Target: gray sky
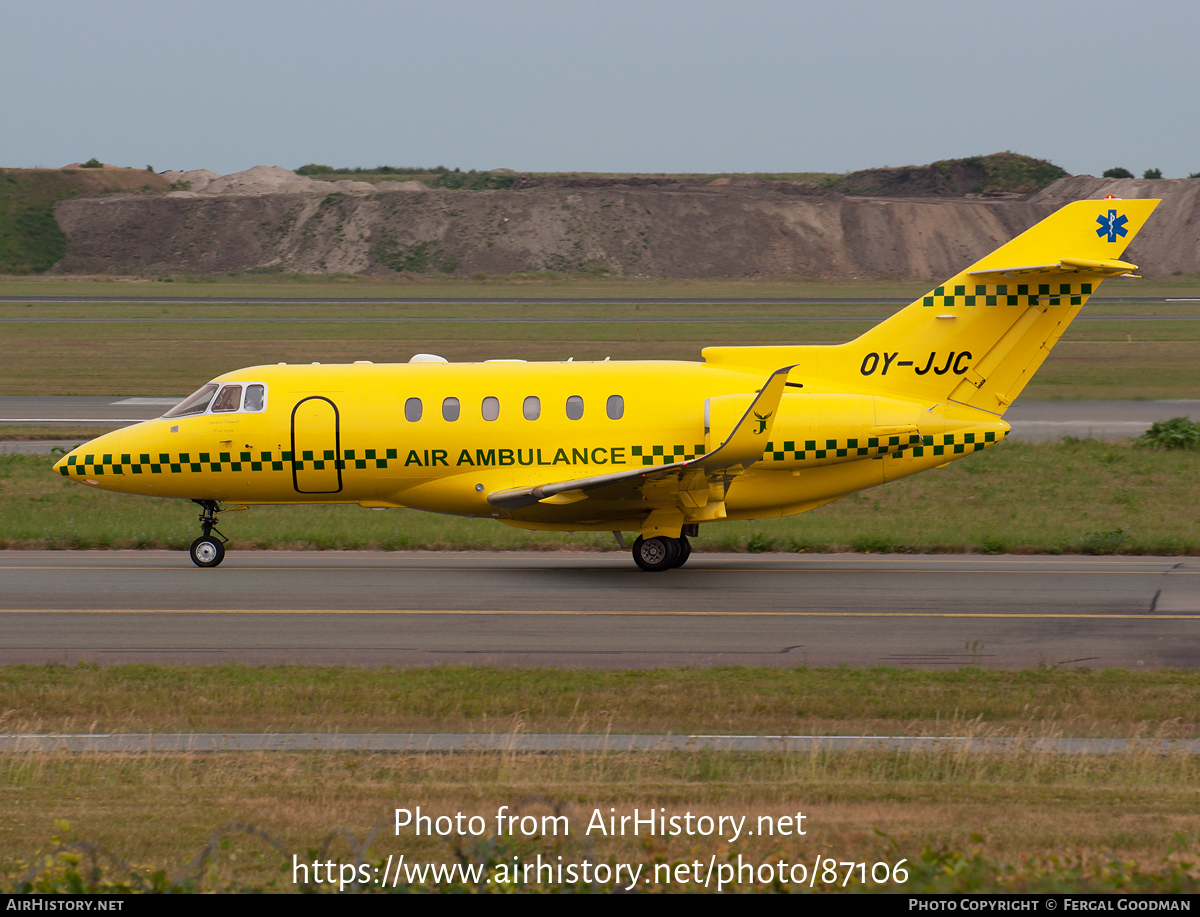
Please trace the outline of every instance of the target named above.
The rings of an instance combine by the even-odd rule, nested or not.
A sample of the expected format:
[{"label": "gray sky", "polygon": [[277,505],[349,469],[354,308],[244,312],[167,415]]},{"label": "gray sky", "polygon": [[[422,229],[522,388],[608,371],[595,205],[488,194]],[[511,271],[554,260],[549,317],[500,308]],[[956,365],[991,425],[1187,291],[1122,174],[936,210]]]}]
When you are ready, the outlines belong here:
[{"label": "gray sky", "polygon": [[143,0],[0,0],[0,166],[57,166],[93,156],[122,165],[232,172],[258,164],[405,165],[559,171],[844,171],[875,166],[912,164],[1007,149],[1049,159],[1073,173],[1160,167],[1168,178],[1200,171],[1200,3],[1195,0],[885,0],[817,1],[640,0],[488,2],[482,0],[294,2]]}]

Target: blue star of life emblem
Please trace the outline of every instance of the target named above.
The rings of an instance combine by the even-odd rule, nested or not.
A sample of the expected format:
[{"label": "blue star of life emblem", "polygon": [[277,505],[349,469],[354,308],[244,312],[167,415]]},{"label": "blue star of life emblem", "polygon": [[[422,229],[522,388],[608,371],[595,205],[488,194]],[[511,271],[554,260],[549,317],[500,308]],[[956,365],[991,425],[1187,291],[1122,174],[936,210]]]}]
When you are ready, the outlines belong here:
[{"label": "blue star of life emblem", "polygon": [[1095,231],[1098,236],[1106,236],[1109,243],[1116,242],[1118,236],[1124,237],[1128,234],[1125,225],[1128,221],[1125,215],[1118,216],[1116,209],[1109,209],[1106,215],[1099,215],[1096,220],[1100,227]]}]

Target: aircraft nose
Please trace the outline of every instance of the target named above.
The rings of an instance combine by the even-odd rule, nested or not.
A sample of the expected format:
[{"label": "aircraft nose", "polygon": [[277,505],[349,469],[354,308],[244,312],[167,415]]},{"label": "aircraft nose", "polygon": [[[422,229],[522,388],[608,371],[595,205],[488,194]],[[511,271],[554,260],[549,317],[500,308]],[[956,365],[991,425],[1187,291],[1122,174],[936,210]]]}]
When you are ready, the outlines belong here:
[{"label": "aircraft nose", "polygon": [[83,444],[70,452],[53,465],[53,470],[63,476],[90,483],[98,483],[106,473],[111,474],[113,463],[120,463],[121,431],[114,431]]}]

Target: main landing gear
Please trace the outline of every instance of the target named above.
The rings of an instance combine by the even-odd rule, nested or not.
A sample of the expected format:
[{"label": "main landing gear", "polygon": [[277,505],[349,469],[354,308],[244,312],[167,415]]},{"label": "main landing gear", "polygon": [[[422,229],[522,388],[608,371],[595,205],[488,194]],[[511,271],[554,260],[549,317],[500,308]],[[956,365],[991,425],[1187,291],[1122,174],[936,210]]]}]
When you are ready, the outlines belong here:
[{"label": "main landing gear", "polygon": [[662,536],[657,536],[647,539],[639,536],[633,544],[632,551],[634,561],[643,570],[649,572],[659,572],[683,566],[691,555],[691,546],[687,535],[681,535],[678,539]]},{"label": "main landing gear", "polygon": [[191,544],[189,551],[193,563],[202,568],[209,568],[219,566],[225,557],[224,543],[228,540],[216,529],[216,515],[220,512],[216,501],[204,500],[192,500],[203,509],[199,519],[203,534]]}]

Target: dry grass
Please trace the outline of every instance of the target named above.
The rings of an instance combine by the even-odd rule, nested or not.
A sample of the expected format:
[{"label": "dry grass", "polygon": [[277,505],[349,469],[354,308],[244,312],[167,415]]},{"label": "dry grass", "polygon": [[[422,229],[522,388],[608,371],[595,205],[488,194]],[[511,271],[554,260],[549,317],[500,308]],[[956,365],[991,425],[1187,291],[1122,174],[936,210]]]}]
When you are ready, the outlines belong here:
[{"label": "dry grass", "polygon": [[[914,280],[891,277],[874,280],[829,280],[799,277],[741,279],[605,278],[546,274],[493,277],[487,279],[419,276],[365,277],[346,275],[174,275],[167,283],[149,277],[91,276],[0,276],[0,296],[126,296],[131,299],[167,296],[200,297],[279,297],[283,296],[388,298],[393,297],[519,297],[532,299],[579,298],[749,298],[790,297],[847,299],[881,297],[917,297],[945,278]],[[1200,295],[1200,274],[1144,278],[1135,282],[1114,281],[1102,288],[1102,297],[1194,297]]]},{"label": "dry grass", "polygon": [[961,735],[1047,735],[1192,738],[1199,735],[1200,673],[1187,671],[987,670],[934,671],[889,669],[659,669],[655,670],[519,669],[460,667],[391,670],[342,667],[48,666],[0,667],[0,730],[10,733],[81,732],[508,732]]},{"label": "dry grass", "polygon": [[[108,305],[44,305],[0,304],[0,317],[8,319],[102,317],[128,320],[111,323],[47,323],[11,321],[2,326],[10,346],[0,367],[0,393],[13,395],[82,394],[187,394],[203,381],[240,366],[280,362],[406,362],[415,352],[436,352],[456,362],[505,357],[534,360],[651,359],[699,360],[701,348],[710,344],[836,343],[852,339],[898,307],[843,302],[818,305],[584,304],[549,300],[537,304],[394,305],[152,305],[133,302]],[[1024,398],[1171,398],[1200,396],[1200,322],[1194,321],[1075,323],[1026,391]],[[1195,313],[1195,304],[1104,303],[1095,310],[1118,314]],[[806,317],[845,318],[845,322],[663,322],[670,318]],[[348,322],[350,318],[446,319],[442,321]],[[480,323],[454,320],[482,316],[515,321]],[[155,319],[213,319],[217,321],[151,323]],[[265,321],[273,317],[317,319],[298,323]],[[261,322],[223,322],[229,317],[265,319]],[[580,322],[540,322],[547,318],[575,318]]]},{"label": "dry grass", "polygon": [[[1033,858],[1080,858],[1091,865],[1128,860],[1148,871],[1162,867],[1175,833],[1194,838],[1200,827],[1195,801],[1199,763],[1193,758],[927,754],[804,755],[675,753],[636,755],[193,754],[120,756],[0,755],[0,875],[12,875],[46,845],[55,819],[67,820],[75,836],[116,853],[133,864],[175,871],[223,825],[233,822],[256,824],[303,858],[340,826],[360,842],[372,827],[391,824],[394,808],[420,805],[425,813],[494,815],[501,804],[520,814],[567,813],[573,829],[571,838],[510,841],[504,856],[563,855],[573,859],[679,862],[741,854],[750,861],[811,859],[818,854],[843,859],[919,862],[924,848],[983,851],[994,874]],[[672,813],[749,815],[806,814],[804,838],[744,837],[736,843],[698,838],[606,838],[581,834],[594,808],[624,814],[659,806]],[[290,876],[280,874],[282,855],[259,839],[233,834],[217,852],[209,885],[237,884],[291,889]],[[384,826],[367,853],[370,862],[403,852],[409,860],[454,861],[452,848],[440,839],[415,838],[407,829],[399,838]],[[334,837],[324,857],[351,861],[353,849],[344,837]]]},{"label": "dry grass", "polygon": [[[223,825],[252,824],[279,841],[282,852],[254,835],[232,831],[217,845],[205,887],[295,888],[280,868],[288,854],[349,862],[372,829],[381,828],[364,857],[374,863],[396,853],[417,861],[454,862],[457,843],[391,832],[394,808],[421,806],[424,813],[484,815],[491,831],[500,805],[519,815],[567,814],[573,833],[565,838],[467,839],[462,852],[473,859],[563,855],[568,861],[686,862],[741,855],[749,862],[811,860],[817,855],[868,862],[907,860],[925,890],[955,874],[956,888],[1089,888],[1138,887],[1195,889],[1196,878],[1170,850],[1200,835],[1200,757],[1132,751],[1114,755],[1050,755],[1021,750],[981,755],[950,748],[943,752],[428,754],[377,753],[95,754],[0,754],[0,887],[11,884],[49,844],[56,820],[69,821],[71,837],[105,848],[132,865],[174,876]],[[0,668],[5,730],[227,729],[676,731],[686,729],[720,730],[1002,734],[1195,735],[1200,683],[1194,672],[933,672],[885,670],[673,670],[616,672],[447,668],[399,671],[303,667],[44,667]],[[749,815],[807,815],[805,837],[743,836],[737,843],[697,837],[607,837],[582,833],[594,809],[622,814],[662,807],[669,814]]]},{"label": "dry grass", "polygon": [[[126,296],[132,299],[147,297],[303,297],[422,298],[522,297],[534,300],[564,298],[751,298],[832,297],[836,298],[917,297],[931,287],[928,281],[895,279],[868,281],[829,281],[813,278],[785,277],[754,279],[603,278],[546,274],[487,278],[483,279],[427,276],[361,277],[346,275],[175,275],[167,283],[146,277],[81,276],[69,278],[0,275],[0,296]],[[1181,289],[1200,286],[1194,277],[1190,286],[1177,285]]]},{"label": "dry grass", "polygon": [[[769,345],[783,339],[800,343],[846,341],[861,331],[862,326],[836,334],[839,325],[797,326],[755,325],[743,336],[723,327],[701,340],[677,330],[709,326],[617,326],[593,339],[577,336],[580,326],[554,326],[563,339],[533,341],[523,326],[475,325],[455,336],[431,337],[425,331],[391,336],[386,325],[341,326],[360,330],[361,338],[320,337],[320,326],[271,325],[272,335],[255,338],[247,328],[232,326],[231,338],[214,347],[212,341],[225,336],[222,329],[197,326],[185,336],[176,328],[133,329],[125,338],[115,335],[99,338],[74,330],[93,326],[41,326],[56,333],[37,338],[18,336],[0,368],[0,395],[146,395],[183,397],[206,380],[239,367],[275,363],[339,363],[365,359],[378,363],[407,361],[415,352],[437,353],[456,363],[503,357],[538,360],[668,359],[696,361],[706,344]],[[1133,343],[1066,340],[1059,344],[1022,395],[1025,400],[1070,399],[1149,399],[1200,398],[1200,340]],[[768,335],[773,328],[780,333],[773,341]]]}]

